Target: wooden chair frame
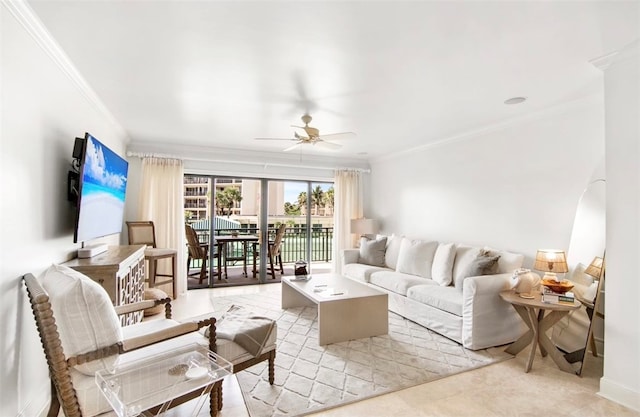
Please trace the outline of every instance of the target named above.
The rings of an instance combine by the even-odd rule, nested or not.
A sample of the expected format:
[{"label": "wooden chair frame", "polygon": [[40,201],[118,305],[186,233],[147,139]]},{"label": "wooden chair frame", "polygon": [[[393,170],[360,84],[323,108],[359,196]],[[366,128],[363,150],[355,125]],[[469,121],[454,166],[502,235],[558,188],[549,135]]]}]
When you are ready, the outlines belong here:
[{"label": "wooden chair frame", "polygon": [[[212,317],[198,320],[193,322],[183,323],[168,331],[162,331],[131,341],[125,345],[125,341],[90,352],[67,358],[63,350],[54,315],[48,294],[32,274],[27,274],[23,277],[48,366],[51,382],[51,403],[47,417],[57,417],[61,406],[66,417],[81,417],[82,414],[70,372],[72,367],[118,353],[124,353],[196,331],[210,325],[209,338],[209,350],[216,352],[216,330],[215,325],[216,319]],[[150,300],[114,307],[118,315],[146,309],[157,305],[165,304],[165,318],[171,318],[171,306],[169,298],[158,300]],[[215,417],[222,406],[222,380],[214,383],[210,395],[210,416]],[[176,398],[172,401],[171,408],[199,397],[202,390],[198,390]],[[156,413],[159,407],[149,410]]]},{"label": "wooden chair frame", "polygon": [[[203,280],[206,279],[207,273],[207,262],[209,259],[209,244],[200,242],[197,234],[191,225],[185,223],[185,234],[187,242],[188,255],[187,260],[187,271],[189,271],[190,265],[192,259],[201,259],[202,262],[199,274],[199,284],[202,284]],[[214,256],[220,264],[220,251],[216,248],[214,252]],[[194,275],[193,273],[188,275]]]},{"label": "wooden chair frame", "polygon": [[[269,263],[269,269],[268,274],[272,275],[272,279],[276,278],[276,267],[280,267],[277,270],[282,274],[284,274],[284,270],[281,252],[281,247],[285,232],[286,232],[286,224],[281,224],[277,229],[274,241],[268,241],[267,252]],[[254,259],[258,259],[259,253],[258,245],[254,245],[253,253]],[[257,272],[254,268],[254,277]]]},{"label": "wooden chair frame", "polygon": [[284,271],[281,253],[281,247],[285,232],[286,232],[286,224],[281,224],[277,230],[273,243],[270,242],[268,246],[268,252],[270,269],[270,273],[275,280],[275,272],[274,263],[279,264],[279,270],[282,275]]},{"label": "wooden chair frame", "polygon": [[[147,280],[150,288],[165,284],[172,283],[173,297],[174,299],[178,298],[176,280],[177,282],[177,268],[176,264],[177,250],[169,250],[170,252],[159,255],[149,253],[153,251],[145,251],[145,260],[147,260],[149,265]],[[155,226],[153,221],[127,221],[128,235],[129,244],[144,244],[153,249],[157,249],[156,241]],[[133,240],[133,231],[137,228],[151,228],[151,239],[147,240]],[[157,264],[159,259],[168,259],[171,258],[171,264],[172,274],[162,274],[157,272]],[[172,278],[162,281],[156,281],[156,277],[161,277]]]}]

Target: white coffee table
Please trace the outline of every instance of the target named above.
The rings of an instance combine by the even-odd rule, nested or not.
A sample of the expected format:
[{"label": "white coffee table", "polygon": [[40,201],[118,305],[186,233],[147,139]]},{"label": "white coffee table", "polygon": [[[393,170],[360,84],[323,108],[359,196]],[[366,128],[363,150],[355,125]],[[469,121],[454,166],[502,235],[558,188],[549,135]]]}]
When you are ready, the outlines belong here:
[{"label": "white coffee table", "polygon": [[316,305],[318,310],[319,345],[321,345],[386,334],[388,333],[388,294],[336,274],[312,274],[310,281],[296,281],[294,277],[282,277],[282,309]]}]

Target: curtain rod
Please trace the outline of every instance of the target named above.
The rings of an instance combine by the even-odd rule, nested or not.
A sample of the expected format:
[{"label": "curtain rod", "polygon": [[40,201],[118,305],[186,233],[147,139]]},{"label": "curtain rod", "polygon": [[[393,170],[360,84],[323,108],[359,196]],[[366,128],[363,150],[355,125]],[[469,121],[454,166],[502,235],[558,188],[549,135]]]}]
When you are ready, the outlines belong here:
[{"label": "curtain rod", "polygon": [[146,157],[165,158],[178,159],[199,162],[228,163],[262,166],[266,169],[271,166],[273,167],[300,168],[325,170],[329,170],[333,171],[338,170],[347,170],[356,171],[364,173],[370,173],[371,169],[348,167],[331,167],[321,166],[305,165],[281,163],[267,163],[255,161],[233,161],[209,158],[190,157],[186,157],[167,154],[148,153],[127,151],[126,155],[129,157],[137,157],[141,159]]}]

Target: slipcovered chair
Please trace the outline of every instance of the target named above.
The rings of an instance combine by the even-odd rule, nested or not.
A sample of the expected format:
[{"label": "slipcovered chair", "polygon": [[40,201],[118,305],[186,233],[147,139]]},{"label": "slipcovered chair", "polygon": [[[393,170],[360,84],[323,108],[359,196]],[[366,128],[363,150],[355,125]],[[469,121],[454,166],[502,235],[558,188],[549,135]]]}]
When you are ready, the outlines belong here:
[{"label": "slipcovered chair", "polygon": [[[216,352],[216,320],[213,316],[184,322],[172,321],[170,299],[146,301],[114,307],[106,291],[96,282],[76,271],[62,265],[52,265],[38,280],[31,273],[23,276],[48,366],[51,380],[51,405],[47,417],[57,416],[61,406],[66,417],[90,417],[107,413],[112,410],[95,381],[95,372],[117,364],[125,364],[194,343],[207,346],[212,351]],[[165,318],[146,321],[121,328],[118,315],[142,310],[159,304],[165,304]],[[222,384],[218,381],[210,385],[210,415],[215,417],[222,404],[220,395]],[[199,398],[203,390],[199,389],[173,399],[170,407],[174,407],[192,399]],[[208,341],[197,331],[209,326]],[[158,412],[157,406],[152,412]]]}]

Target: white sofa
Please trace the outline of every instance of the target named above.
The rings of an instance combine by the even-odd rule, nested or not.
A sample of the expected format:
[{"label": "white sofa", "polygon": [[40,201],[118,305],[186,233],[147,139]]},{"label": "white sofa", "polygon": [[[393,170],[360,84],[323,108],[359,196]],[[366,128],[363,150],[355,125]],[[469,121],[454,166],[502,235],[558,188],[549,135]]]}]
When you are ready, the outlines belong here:
[{"label": "white sofa", "polygon": [[510,279],[514,270],[522,266],[523,255],[494,249],[410,239],[400,236],[378,236],[374,239],[361,239],[360,249],[349,249],[342,251],[341,268],[342,275],[388,293],[390,310],[461,344],[466,348],[476,350],[511,343],[524,333],[526,327],[512,306],[499,297],[499,292],[510,288]]}]

